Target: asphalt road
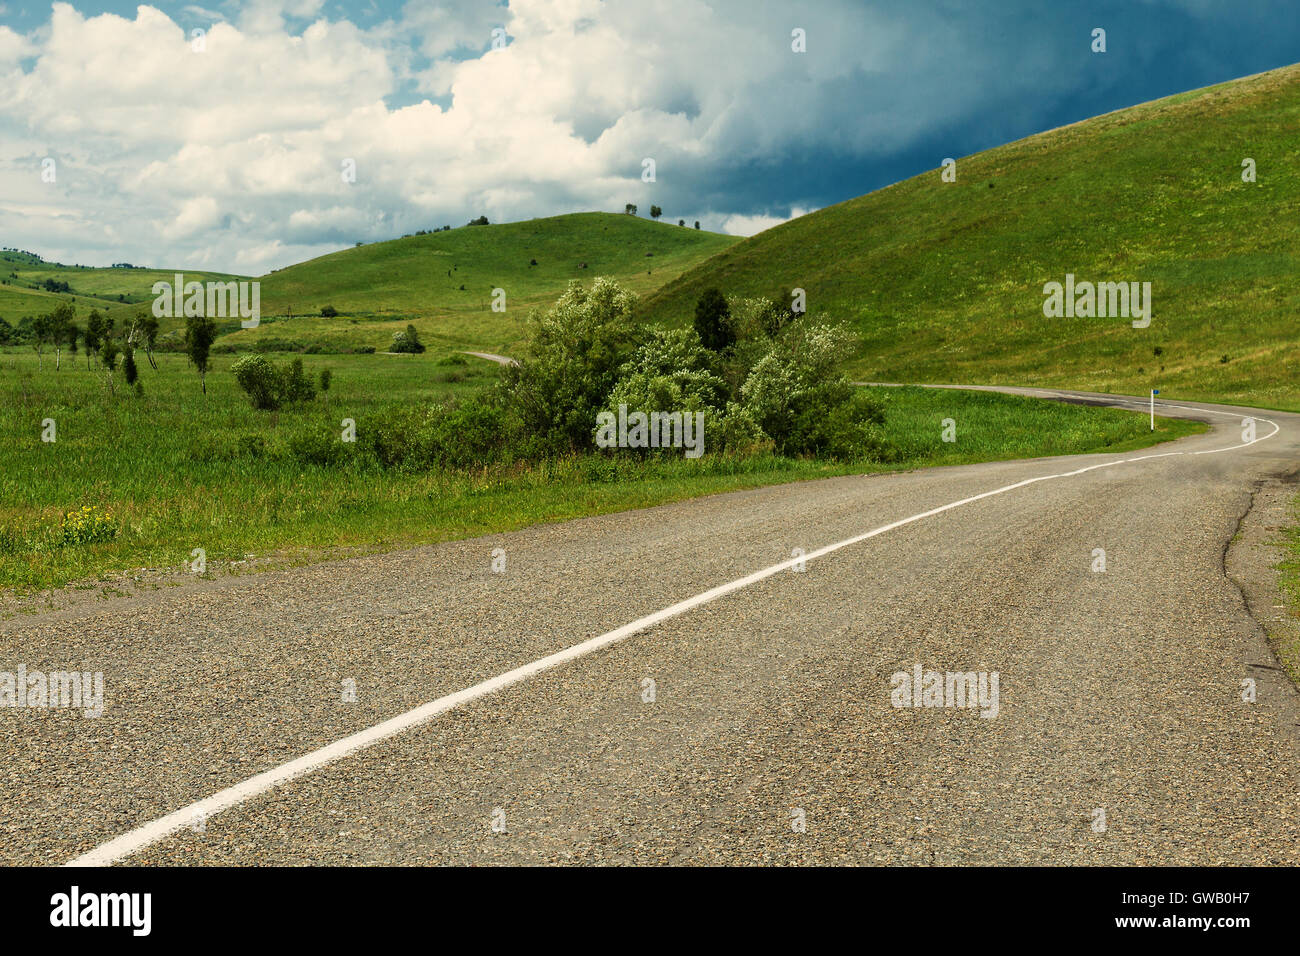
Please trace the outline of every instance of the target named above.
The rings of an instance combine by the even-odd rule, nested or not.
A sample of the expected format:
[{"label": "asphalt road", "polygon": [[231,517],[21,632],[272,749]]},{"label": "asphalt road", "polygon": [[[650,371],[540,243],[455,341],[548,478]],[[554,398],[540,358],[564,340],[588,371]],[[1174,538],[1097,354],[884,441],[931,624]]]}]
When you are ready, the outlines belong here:
[{"label": "asphalt road", "polygon": [[[1210,419],[1213,432],[1135,453],[1019,461],[797,483],[396,553],[210,582],[0,624],[0,669],[103,671],[106,708],[98,719],[65,710],[0,709],[0,861],[9,864],[122,861],[133,864],[848,863],[1270,864],[1300,862],[1300,704],[1224,567],[1224,553],[1262,478],[1296,471],[1300,415],[1182,404],[1159,412]],[[893,686],[916,668],[998,676],[998,698],[973,707],[894,707]],[[367,729],[592,639],[597,645],[511,683],[443,701],[431,718],[374,741]],[[617,641],[620,628],[685,601],[688,605]],[[258,778],[307,755],[296,779]],[[195,816],[194,803],[224,792],[221,812]],[[1259,441],[1241,448],[1243,416],[1257,417]],[[766,569],[711,601],[689,599]],[[316,752],[353,734],[348,756]],[[802,573],[788,564],[797,547],[809,558]],[[505,548],[505,571],[492,571],[493,548]],[[1242,700],[1245,679],[1256,680],[1257,701]],[[1084,394],[1025,390],[1085,401]]]}]

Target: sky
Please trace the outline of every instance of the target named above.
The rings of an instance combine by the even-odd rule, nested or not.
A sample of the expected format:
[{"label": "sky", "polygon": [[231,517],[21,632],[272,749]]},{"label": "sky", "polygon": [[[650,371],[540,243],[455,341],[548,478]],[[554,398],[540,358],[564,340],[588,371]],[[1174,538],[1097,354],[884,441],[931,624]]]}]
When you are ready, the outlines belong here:
[{"label": "sky", "polygon": [[[1300,61],[1300,13],[1294,0],[889,0],[543,0],[416,2],[387,0],[211,0],[144,5],[104,0],[45,3],[0,0],[0,244],[68,263],[207,269],[256,275],[338,249],[486,216],[494,223],[594,209],[618,212],[628,203],[716,231],[747,235],[993,146],[1129,105]],[[1105,30],[1106,52],[1093,52],[1096,28]]]}]

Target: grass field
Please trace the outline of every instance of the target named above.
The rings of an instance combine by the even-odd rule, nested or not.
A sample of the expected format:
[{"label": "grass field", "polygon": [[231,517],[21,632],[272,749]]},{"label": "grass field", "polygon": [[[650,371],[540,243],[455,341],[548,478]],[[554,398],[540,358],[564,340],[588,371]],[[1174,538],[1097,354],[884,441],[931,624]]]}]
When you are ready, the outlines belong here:
[{"label": "grass field", "polygon": [[[841,465],[770,458],[673,460],[644,464],[630,458],[596,457],[474,473],[395,473],[351,462],[331,467],[301,464],[287,453],[296,435],[323,429],[337,433],[343,418],[355,418],[359,431],[384,403],[450,401],[487,385],[500,373],[496,365],[450,354],[305,356],[308,372],[332,369],[333,387],[309,405],[276,413],[254,412],[228,372],[231,356],[219,356],[204,398],[183,356],[159,355],[161,371],[142,369],[143,399],[122,388],[109,397],[102,371],[88,372],[83,364],[39,372],[30,351],[0,353],[0,418],[5,466],[0,476],[0,590],[22,593],[136,568],[180,568],[195,548],[203,548],[213,570],[251,554],[307,559],[343,549],[383,549],[489,533],[745,487],[846,473],[1039,455],[1123,450],[1197,431],[1195,423],[1162,421],[1153,437],[1142,415],[981,393],[882,388],[887,406],[887,435],[902,457],[889,465]],[[64,513],[85,508],[109,515],[105,540],[67,541],[61,523]],[[951,416],[958,423],[957,443],[940,441],[941,421]],[[43,420],[55,419],[57,441],[41,442]]]},{"label": "grass field", "polygon": [[[806,290],[809,310],[849,321],[862,338],[851,367],[857,379],[1045,385],[1132,394],[1156,387],[1174,397],[1300,410],[1300,247],[1300,178],[1293,174],[1300,112],[1300,66],[1293,66],[1091,119],[956,161],[956,182],[942,182],[939,169],[759,233],[688,272],[642,303],[646,318],[671,324],[684,322],[702,291],[713,285],[728,293],[767,294],[797,286]],[[1134,329],[1125,318],[1045,318],[1043,286],[1068,274],[1087,281],[1150,281],[1154,308],[1150,328]],[[1242,182],[1245,158],[1255,160],[1257,182]]]}]

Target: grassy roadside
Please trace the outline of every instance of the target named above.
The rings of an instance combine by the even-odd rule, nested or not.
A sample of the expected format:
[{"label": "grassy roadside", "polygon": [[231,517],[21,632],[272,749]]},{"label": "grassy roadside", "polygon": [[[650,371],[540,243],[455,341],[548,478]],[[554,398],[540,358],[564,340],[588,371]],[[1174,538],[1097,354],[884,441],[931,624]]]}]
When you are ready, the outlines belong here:
[{"label": "grassy roadside", "polygon": [[[1294,618],[1300,618],[1300,494],[1292,500],[1290,507],[1291,524],[1282,530],[1281,546],[1284,558],[1278,563],[1280,588],[1289,613]],[[1278,657],[1292,682],[1300,687],[1300,628],[1287,628],[1285,632],[1270,629],[1271,642]]]},{"label": "grassy roadside", "polygon": [[[345,417],[363,427],[369,412],[386,402],[445,402],[487,385],[499,372],[489,363],[449,355],[395,356],[304,356],[309,375],[330,367],[334,386],[309,405],[274,413],[254,412],[227,372],[231,357],[219,356],[204,398],[183,356],[159,355],[161,372],[145,369],[143,399],[121,388],[110,398],[101,372],[87,372],[83,363],[37,373],[34,355],[0,354],[0,563],[0,592],[22,594],[139,568],[180,569],[200,547],[214,571],[252,555],[297,559],[432,543],[768,484],[845,474],[1038,456],[1126,450],[1204,430],[1198,423],[1161,419],[1153,435],[1142,415],[987,393],[883,388],[887,411],[886,436],[897,452],[890,463],[832,464],[772,457],[679,459],[588,458],[467,473],[412,472],[304,464],[276,451],[308,429],[337,429]],[[63,528],[63,515],[86,508],[105,517],[84,530]],[[57,442],[40,441],[43,420],[57,422]],[[945,418],[955,420],[956,442],[940,440]]]}]

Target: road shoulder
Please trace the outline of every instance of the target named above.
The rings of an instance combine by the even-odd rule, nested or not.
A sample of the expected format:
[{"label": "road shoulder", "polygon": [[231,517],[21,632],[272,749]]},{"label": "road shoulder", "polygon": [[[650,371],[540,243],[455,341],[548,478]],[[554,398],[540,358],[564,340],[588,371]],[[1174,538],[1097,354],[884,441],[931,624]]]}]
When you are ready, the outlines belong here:
[{"label": "road shoulder", "polygon": [[1284,585],[1287,576],[1281,564],[1288,555],[1284,534],[1295,521],[1294,501],[1300,488],[1300,472],[1263,479],[1252,490],[1250,504],[1225,550],[1224,561],[1226,575],[1240,590],[1249,613],[1259,626],[1258,647],[1242,649],[1248,677],[1254,678],[1260,703],[1286,701],[1293,709],[1300,699],[1300,605],[1287,594]]}]

